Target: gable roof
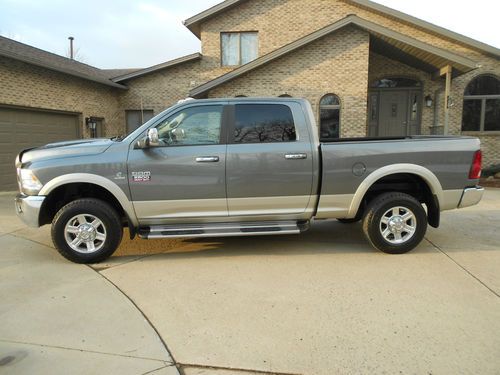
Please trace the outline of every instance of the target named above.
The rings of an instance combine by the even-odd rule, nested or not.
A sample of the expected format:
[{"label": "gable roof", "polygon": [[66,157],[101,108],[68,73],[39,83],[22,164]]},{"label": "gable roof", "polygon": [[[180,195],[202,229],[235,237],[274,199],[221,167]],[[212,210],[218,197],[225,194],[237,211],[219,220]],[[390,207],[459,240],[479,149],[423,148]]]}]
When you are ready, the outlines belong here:
[{"label": "gable roof", "polygon": [[183,23],[189,30],[199,38],[200,38],[200,24],[208,19],[213,17],[228,10],[233,7],[238,5],[247,0],[226,0],[214,6],[187,19]]},{"label": "gable roof", "polygon": [[343,0],[357,5],[361,7],[376,11],[411,24],[446,38],[454,40],[497,57],[500,57],[500,49],[450,30],[431,23],[391,8],[368,0]]},{"label": "gable roof", "polygon": [[[438,35],[458,42],[496,57],[500,57],[500,49],[439,26],[404,13],[369,0],[342,0],[359,6],[388,16],[413,25]],[[200,27],[201,23],[242,3],[248,0],[227,0],[202,12],[184,21],[184,25],[200,39]]]},{"label": "gable roof", "polygon": [[199,53],[195,53],[185,56],[172,60],[156,65],[143,69],[136,70],[131,72],[116,76],[111,80],[114,82],[120,82],[135,78],[163,69],[179,65],[184,63],[201,59],[202,55]]},{"label": "gable roof", "polygon": [[[212,89],[273,61],[311,43],[327,35],[350,25],[366,30],[379,44],[388,45],[395,50],[400,51],[405,55],[407,59],[412,59],[416,60],[420,67],[430,73],[446,65],[450,65],[461,74],[477,68],[476,62],[460,55],[438,48],[389,29],[361,18],[355,15],[350,15],[326,27],[293,42],[238,68],[215,79],[195,88],[190,91],[190,96],[195,97],[202,95]],[[412,57],[417,54],[419,57]]]},{"label": "gable roof", "polygon": [[81,78],[116,88],[127,89],[127,87],[111,81],[107,75],[102,70],[80,62],[24,44],[8,38],[0,36],[0,56],[3,56],[27,63],[63,73]]}]

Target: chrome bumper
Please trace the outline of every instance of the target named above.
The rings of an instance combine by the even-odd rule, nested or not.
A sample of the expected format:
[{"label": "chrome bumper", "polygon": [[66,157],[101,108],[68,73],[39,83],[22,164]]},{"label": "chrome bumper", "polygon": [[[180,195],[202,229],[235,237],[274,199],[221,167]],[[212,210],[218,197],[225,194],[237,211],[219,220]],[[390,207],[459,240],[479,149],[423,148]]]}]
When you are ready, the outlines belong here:
[{"label": "chrome bumper", "polygon": [[468,188],[464,189],[458,208],[463,208],[472,206],[478,204],[481,200],[484,194],[484,188],[480,187],[476,187],[474,188]]},{"label": "chrome bumper", "polygon": [[42,205],[46,197],[44,196],[29,196],[18,194],[15,199],[15,207],[17,216],[28,226],[38,228],[39,226],[39,216]]}]

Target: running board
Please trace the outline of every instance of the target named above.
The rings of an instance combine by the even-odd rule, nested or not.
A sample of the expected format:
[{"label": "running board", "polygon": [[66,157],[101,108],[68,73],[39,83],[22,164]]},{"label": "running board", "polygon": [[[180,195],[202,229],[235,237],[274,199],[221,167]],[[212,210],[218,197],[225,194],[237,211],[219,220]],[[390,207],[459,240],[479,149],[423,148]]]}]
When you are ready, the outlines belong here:
[{"label": "running board", "polygon": [[224,237],[247,236],[283,235],[294,234],[298,234],[309,229],[309,222],[283,221],[278,222],[264,222],[242,223],[215,223],[197,224],[175,225],[163,225],[140,228],[138,233],[140,238],[146,239],[165,238],[207,237]]}]

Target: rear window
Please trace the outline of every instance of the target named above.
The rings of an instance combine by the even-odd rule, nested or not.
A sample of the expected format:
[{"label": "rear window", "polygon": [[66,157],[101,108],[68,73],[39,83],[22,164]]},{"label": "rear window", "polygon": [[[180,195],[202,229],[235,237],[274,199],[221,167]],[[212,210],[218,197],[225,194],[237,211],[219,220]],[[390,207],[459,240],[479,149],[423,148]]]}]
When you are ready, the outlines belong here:
[{"label": "rear window", "polygon": [[292,113],[289,107],[285,105],[271,104],[241,104],[235,106],[235,120],[234,143],[265,143],[288,142],[296,141],[297,138]]}]

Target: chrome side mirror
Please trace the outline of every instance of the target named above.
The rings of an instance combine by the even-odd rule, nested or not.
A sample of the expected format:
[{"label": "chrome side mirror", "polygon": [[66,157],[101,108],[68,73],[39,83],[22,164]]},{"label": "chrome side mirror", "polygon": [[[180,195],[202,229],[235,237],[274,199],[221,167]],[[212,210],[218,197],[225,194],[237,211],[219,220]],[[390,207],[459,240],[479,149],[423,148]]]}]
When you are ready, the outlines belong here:
[{"label": "chrome side mirror", "polygon": [[157,128],[152,128],[147,131],[147,136],[143,138],[138,141],[137,142],[135,146],[136,149],[147,149],[151,147],[156,147],[160,146],[159,136]]},{"label": "chrome side mirror", "polygon": [[156,147],[160,145],[159,138],[158,128],[152,128],[148,130],[147,137],[147,146],[152,147]]}]

